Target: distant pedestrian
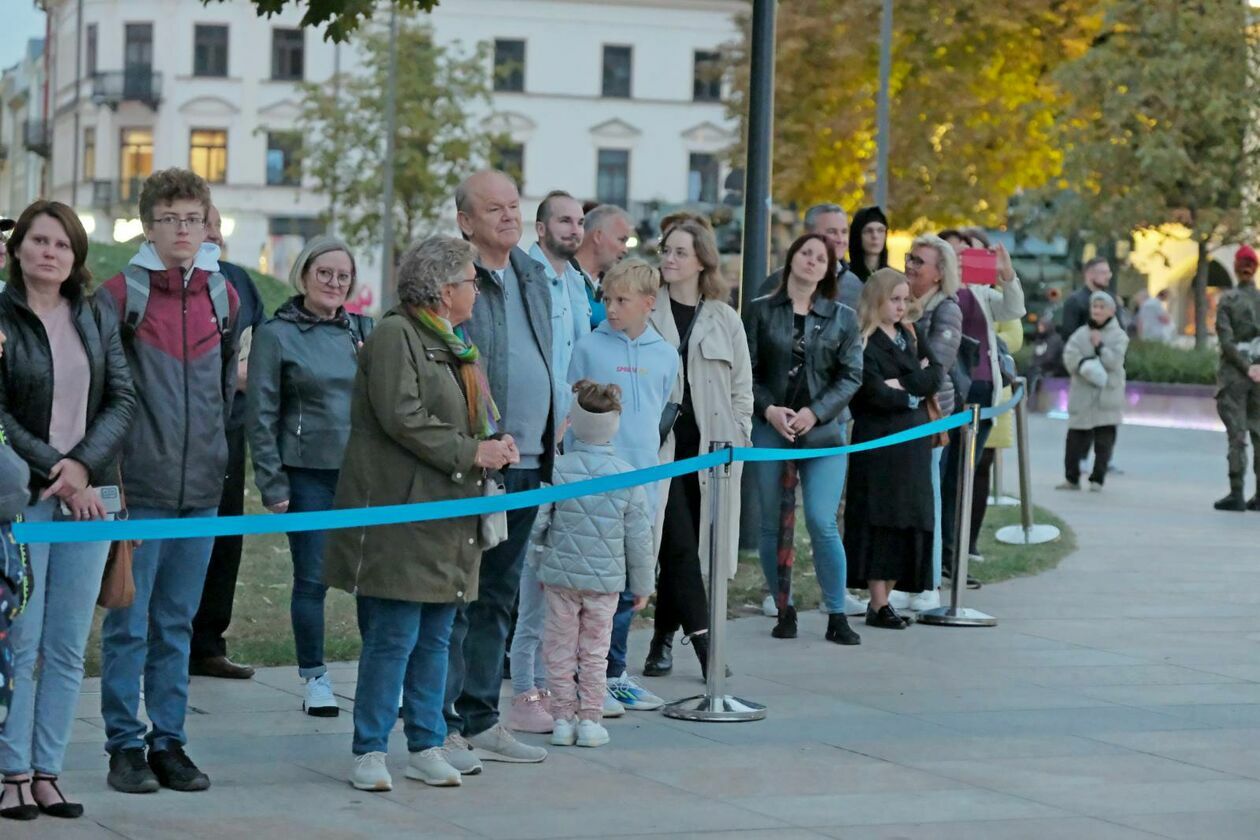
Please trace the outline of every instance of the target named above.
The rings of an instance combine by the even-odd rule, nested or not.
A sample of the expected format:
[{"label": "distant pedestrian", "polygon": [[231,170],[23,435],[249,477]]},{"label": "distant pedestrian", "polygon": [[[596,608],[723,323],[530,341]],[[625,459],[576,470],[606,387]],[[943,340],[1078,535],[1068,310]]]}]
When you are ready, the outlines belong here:
[{"label": "distant pedestrian", "polygon": [[[1249,510],[1260,511],[1260,292],[1256,289],[1257,253],[1252,247],[1243,244],[1235,254],[1236,288],[1223,294],[1217,305],[1216,328],[1221,357],[1218,372],[1217,406],[1228,438],[1228,469],[1230,493],[1213,505],[1217,510],[1236,511]],[[1245,501],[1246,451],[1248,436],[1252,447],[1253,468],[1257,479],[1257,489],[1250,501]]]},{"label": "distant pedestrian", "polygon": [[860,209],[853,218],[849,241],[849,267],[863,283],[875,271],[888,265],[888,255],[887,240],[889,222],[882,208],[875,206]]},{"label": "distant pedestrian", "polygon": [[1089,321],[1074,332],[1064,349],[1064,363],[1071,376],[1068,409],[1068,431],[1065,455],[1065,482],[1057,488],[1064,490],[1080,490],[1081,464],[1092,445],[1094,451],[1094,464],[1089,480],[1091,491],[1102,491],[1114,446],[1116,431],[1123,418],[1125,383],[1124,359],[1130,339],[1116,317],[1118,305],[1108,292],[1096,291],[1091,295]]},{"label": "distant pedestrian", "polygon": [[1140,340],[1157,343],[1169,343],[1175,336],[1175,327],[1167,305],[1171,295],[1170,290],[1166,288],[1159,291],[1156,295],[1150,296],[1139,306],[1136,316],[1137,334]]}]

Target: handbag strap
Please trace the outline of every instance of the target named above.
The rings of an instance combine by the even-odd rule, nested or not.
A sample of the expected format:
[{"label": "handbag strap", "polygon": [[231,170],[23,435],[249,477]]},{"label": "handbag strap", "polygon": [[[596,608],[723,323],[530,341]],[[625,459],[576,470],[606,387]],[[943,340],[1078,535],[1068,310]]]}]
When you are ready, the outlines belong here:
[{"label": "handbag strap", "polygon": [[683,357],[691,334],[700,316],[704,301],[702,297],[696,307],[695,312],[685,331],[681,336],[679,345],[677,349],[680,357]]}]

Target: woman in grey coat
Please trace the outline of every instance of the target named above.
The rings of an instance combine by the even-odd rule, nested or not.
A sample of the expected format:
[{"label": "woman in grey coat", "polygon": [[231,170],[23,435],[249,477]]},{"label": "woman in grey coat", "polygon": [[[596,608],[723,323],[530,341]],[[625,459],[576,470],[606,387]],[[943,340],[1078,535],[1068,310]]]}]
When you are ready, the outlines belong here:
[{"label": "woman in grey coat", "polygon": [[[247,424],[256,481],[267,509],[279,513],[331,509],[350,428],[350,405],[359,349],[372,330],[373,319],[345,311],[344,305],[356,285],[355,263],[346,243],[332,237],[318,236],[310,241],[294,263],[289,279],[298,293],[255,333],[249,361]],[[288,533],[294,572],[290,611],[300,676],[305,682],[304,709],[308,715],[327,717],[339,714],[324,660],[324,605],[327,588],[322,581],[325,530]]]}]

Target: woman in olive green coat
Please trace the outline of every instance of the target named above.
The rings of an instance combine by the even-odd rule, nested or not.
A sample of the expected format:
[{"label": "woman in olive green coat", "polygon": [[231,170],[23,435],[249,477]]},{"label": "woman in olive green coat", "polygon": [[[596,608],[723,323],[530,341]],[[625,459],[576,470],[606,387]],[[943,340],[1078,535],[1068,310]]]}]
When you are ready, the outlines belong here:
[{"label": "woman in olive green coat", "polygon": [[[336,508],[359,508],[480,497],[486,469],[497,470],[520,459],[512,439],[495,435],[498,416],[475,348],[460,326],[470,315],[477,293],[473,246],[461,240],[438,236],[412,246],[398,269],[399,306],[387,313],[361,350],[351,405],[351,432],[336,492]],[[388,736],[397,717],[400,692],[410,759],[406,776],[434,785],[459,785],[460,777],[441,748],[447,732],[442,710],[451,630],[457,607],[475,600],[480,553],[477,516],[336,531],[330,536],[325,558],[325,583],[356,595],[362,646],[356,693],[353,748],[356,758],[349,782],[361,790],[390,790],[393,784],[385,765]]]}]

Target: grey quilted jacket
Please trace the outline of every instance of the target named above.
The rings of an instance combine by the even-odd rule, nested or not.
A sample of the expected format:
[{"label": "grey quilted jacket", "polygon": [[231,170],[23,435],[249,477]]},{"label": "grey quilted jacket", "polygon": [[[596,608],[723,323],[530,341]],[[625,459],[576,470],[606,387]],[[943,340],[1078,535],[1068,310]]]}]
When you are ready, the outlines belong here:
[{"label": "grey quilted jacket", "polygon": [[[547,504],[540,507],[531,536],[532,545],[529,560],[538,570],[538,578],[544,585],[603,593],[620,593],[628,589],[638,596],[650,595],[654,588],[655,563],[652,524],[656,507],[649,503],[643,485],[605,493]],[[616,457],[612,445],[598,446],[575,441],[568,452],[555,460],[553,479],[555,486],[630,471],[632,467]]]}]

